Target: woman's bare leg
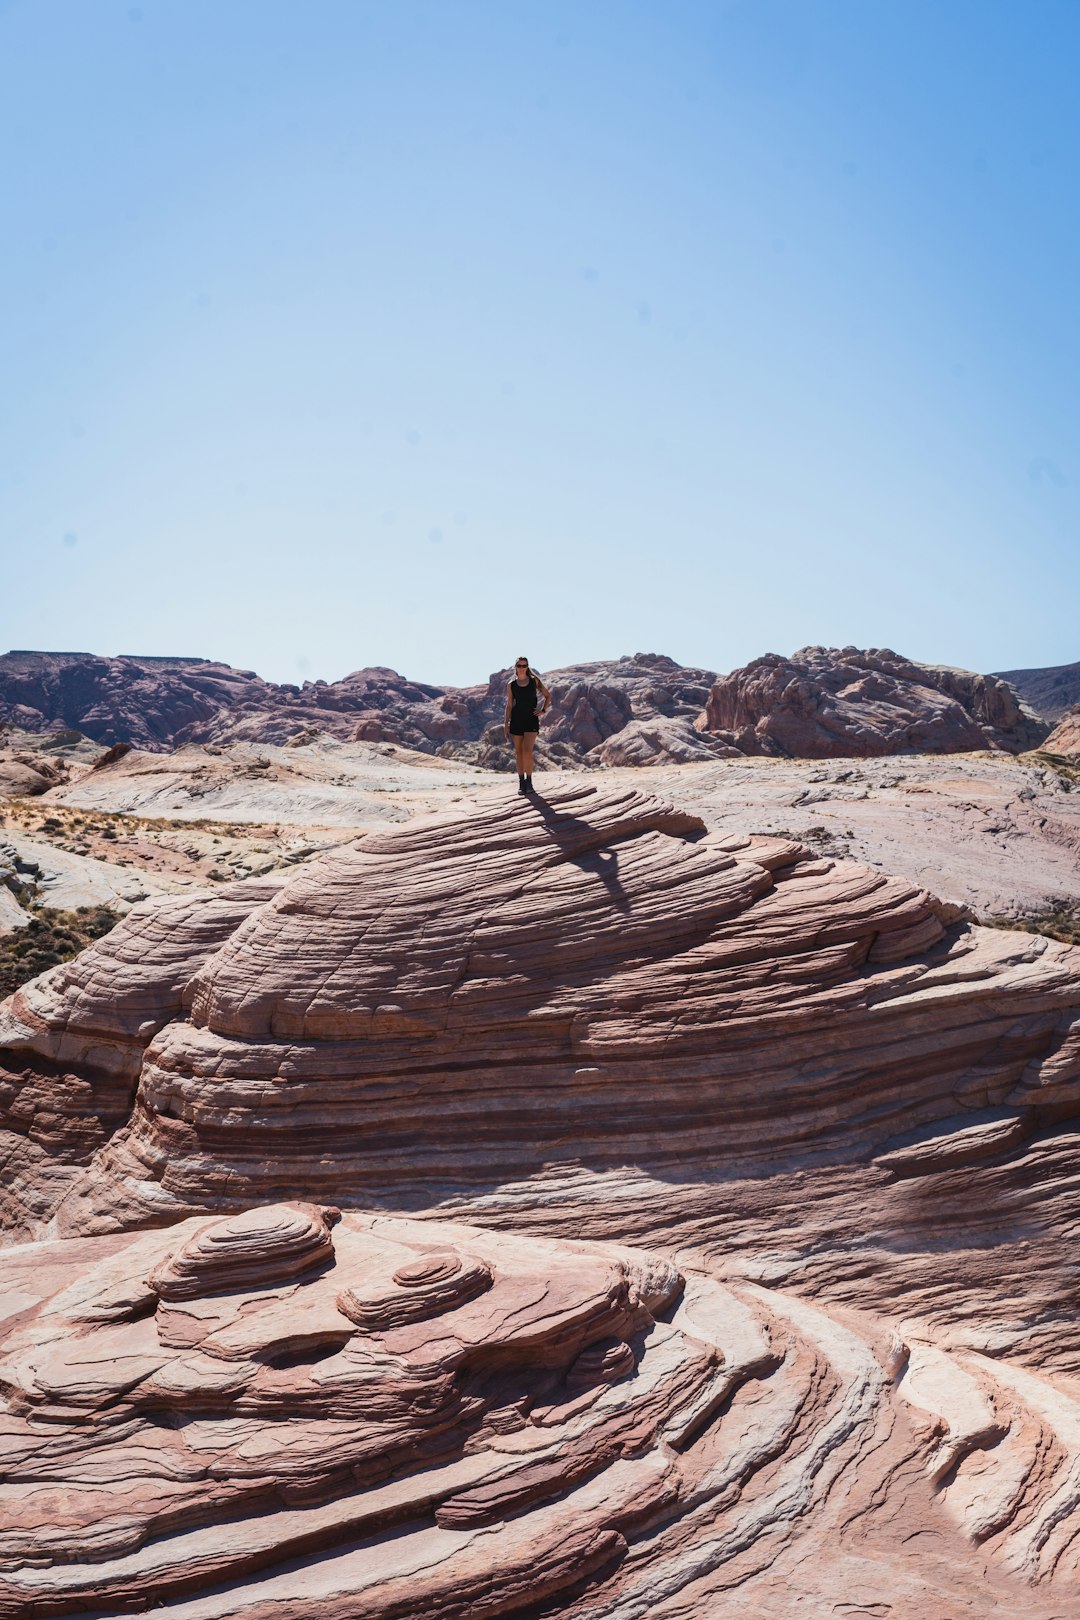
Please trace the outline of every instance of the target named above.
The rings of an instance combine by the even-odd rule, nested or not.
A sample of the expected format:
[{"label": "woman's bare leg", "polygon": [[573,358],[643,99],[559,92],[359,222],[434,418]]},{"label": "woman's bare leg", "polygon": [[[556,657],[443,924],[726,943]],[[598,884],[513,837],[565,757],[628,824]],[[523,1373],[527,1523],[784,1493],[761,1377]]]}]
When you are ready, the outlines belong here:
[{"label": "woman's bare leg", "polygon": [[533,753],[536,737],[536,732],[526,732],[521,740],[524,745],[523,751],[524,763],[519,767],[527,777],[531,777],[533,765]]},{"label": "woman's bare leg", "polygon": [[513,738],[516,766],[519,776],[527,773],[527,768],[524,762],[525,758],[525,751],[526,737],[514,734]]}]

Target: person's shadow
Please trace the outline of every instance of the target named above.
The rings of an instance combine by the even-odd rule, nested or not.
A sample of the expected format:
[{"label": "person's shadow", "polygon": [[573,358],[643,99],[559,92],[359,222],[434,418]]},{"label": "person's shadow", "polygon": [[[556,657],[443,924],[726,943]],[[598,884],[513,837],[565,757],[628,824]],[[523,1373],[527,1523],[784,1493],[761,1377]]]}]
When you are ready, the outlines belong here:
[{"label": "person's shadow", "polygon": [[562,850],[567,860],[583,871],[598,876],[607,890],[613,905],[623,913],[633,909],[619,876],[617,851],[611,848],[595,847],[581,850],[582,836],[600,836],[599,831],[584,818],[569,814],[565,808],[551,804],[534,790],[529,796],[529,802],[538,812],[548,834]]}]

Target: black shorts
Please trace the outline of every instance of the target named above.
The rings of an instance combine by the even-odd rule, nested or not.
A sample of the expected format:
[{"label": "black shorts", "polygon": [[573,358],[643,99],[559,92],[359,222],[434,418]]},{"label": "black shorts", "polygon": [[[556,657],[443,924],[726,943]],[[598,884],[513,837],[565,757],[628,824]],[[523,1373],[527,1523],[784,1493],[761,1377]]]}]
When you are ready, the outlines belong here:
[{"label": "black shorts", "polygon": [[540,728],[538,719],[535,715],[530,717],[511,717],[509,728],[511,735],[520,736],[529,733],[538,733]]}]

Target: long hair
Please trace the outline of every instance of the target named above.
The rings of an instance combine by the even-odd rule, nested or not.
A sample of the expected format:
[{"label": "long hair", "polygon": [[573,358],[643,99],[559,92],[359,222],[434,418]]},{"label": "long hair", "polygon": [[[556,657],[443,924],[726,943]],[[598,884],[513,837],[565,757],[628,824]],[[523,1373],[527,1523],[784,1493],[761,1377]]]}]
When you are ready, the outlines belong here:
[{"label": "long hair", "polygon": [[[535,672],[531,669],[531,664],[525,655],[518,655],[516,662],[524,661],[528,667],[528,677],[531,679],[536,679]],[[516,663],[515,666],[515,673],[510,679],[516,679]]]}]

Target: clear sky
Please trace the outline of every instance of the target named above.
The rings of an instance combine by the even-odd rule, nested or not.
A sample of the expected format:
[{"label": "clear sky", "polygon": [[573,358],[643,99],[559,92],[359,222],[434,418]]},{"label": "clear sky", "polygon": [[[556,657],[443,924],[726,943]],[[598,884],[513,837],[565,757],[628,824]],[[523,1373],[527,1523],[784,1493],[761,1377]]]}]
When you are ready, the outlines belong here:
[{"label": "clear sky", "polygon": [[1080,659],[1080,298],[1080,5],[1074,0],[158,0],[0,0],[0,647],[201,654],[294,682],[381,663],[433,682],[473,683],[524,650],[539,668],[645,650],[722,670],[809,643],[891,646],[914,657],[989,670]]}]

